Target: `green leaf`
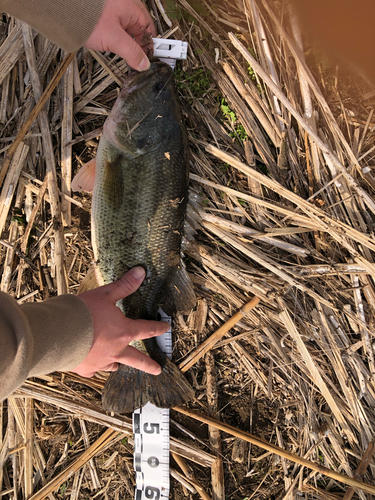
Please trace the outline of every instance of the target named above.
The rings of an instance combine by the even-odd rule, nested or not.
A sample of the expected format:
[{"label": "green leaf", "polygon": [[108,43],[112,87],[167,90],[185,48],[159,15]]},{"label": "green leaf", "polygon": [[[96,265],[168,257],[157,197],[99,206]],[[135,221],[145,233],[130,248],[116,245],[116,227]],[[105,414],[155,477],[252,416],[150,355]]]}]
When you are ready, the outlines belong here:
[{"label": "green leaf", "polygon": [[163,4],[164,4],[166,14],[173,20],[177,19],[178,20],[182,19],[181,18],[181,14],[174,0],[164,0]]}]

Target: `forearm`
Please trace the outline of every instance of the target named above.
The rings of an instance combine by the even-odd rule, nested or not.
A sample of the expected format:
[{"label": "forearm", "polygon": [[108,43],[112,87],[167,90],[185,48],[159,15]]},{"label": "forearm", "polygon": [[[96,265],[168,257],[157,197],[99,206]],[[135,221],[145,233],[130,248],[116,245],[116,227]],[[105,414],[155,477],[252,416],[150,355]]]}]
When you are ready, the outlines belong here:
[{"label": "forearm", "polygon": [[76,367],[85,357],[91,348],[93,337],[93,326],[90,312],[79,297],[71,295],[65,295],[38,303],[29,303],[19,306],[15,300],[7,294],[0,292],[0,401],[8,396],[30,376],[45,374],[55,371],[67,371]]},{"label": "forearm", "polygon": [[68,52],[72,52],[82,46],[89,37],[98,21],[104,6],[105,0],[0,0],[0,11],[8,13],[28,23],[38,31],[55,42],[55,43]]}]

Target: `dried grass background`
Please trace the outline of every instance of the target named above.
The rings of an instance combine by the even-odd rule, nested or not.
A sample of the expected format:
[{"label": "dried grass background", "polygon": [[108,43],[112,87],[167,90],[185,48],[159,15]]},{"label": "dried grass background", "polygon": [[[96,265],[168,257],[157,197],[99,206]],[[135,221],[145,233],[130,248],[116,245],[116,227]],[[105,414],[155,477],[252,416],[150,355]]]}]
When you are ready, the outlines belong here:
[{"label": "dried grass background", "polygon": [[[196,390],[196,400],[191,407],[309,460],[353,478],[367,450],[368,467],[356,477],[374,486],[375,463],[372,459],[375,419],[374,292],[375,208],[373,89],[358,76],[346,74],[341,67],[327,66],[324,58],[304,37],[292,10],[284,3],[261,0],[234,0],[232,4],[178,1],[176,5],[150,5],[161,34],[190,42],[187,61],[178,64],[176,80],[189,134],[192,195],[188,218],[196,233],[185,246],[186,260],[199,300],[191,315],[175,319],[175,360],[179,363],[255,295],[261,300],[208,354],[186,372]],[[56,46],[17,20],[3,16],[0,28],[0,151],[3,157],[0,173],[0,252],[1,290],[12,294],[20,302],[41,300],[60,293],[76,293],[93,260],[90,242],[90,195],[70,194],[71,173],[94,156],[102,127],[127,73],[126,64],[117,56],[82,50],[69,59]],[[99,404],[105,373],[87,380],[71,374],[57,373],[28,381],[0,407],[0,497],[6,499],[131,499],[135,493],[130,418],[106,415]],[[172,498],[259,499],[370,499],[375,497],[283,458],[172,410],[171,414]],[[32,112],[44,92],[47,101],[35,120]]]}]

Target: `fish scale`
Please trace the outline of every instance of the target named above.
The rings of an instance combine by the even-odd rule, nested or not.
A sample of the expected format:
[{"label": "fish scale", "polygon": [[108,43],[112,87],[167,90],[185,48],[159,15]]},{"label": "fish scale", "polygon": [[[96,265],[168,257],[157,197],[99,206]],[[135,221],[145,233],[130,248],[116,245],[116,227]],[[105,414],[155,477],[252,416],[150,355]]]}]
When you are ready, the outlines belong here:
[{"label": "fish scale", "polygon": [[[167,284],[171,271],[171,264],[180,265],[180,243],[186,205],[186,184],[179,174],[184,163],[171,160],[162,161],[166,165],[160,166],[161,161],[154,162],[153,155],[140,163],[136,160],[128,161],[123,157],[120,161],[121,170],[124,176],[124,203],[113,211],[110,222],[105,222],[108,215],[108,205],[101,201],[111,194],[105,192],[104,187],[98,190],[93,199],[93,218],[103,222],[93,226],[95,241],[101,241],[105,243],[97,245],[96,263],[104,284],[109,283],[119,278],[128,270],[137,265],[144,265],[147,272],[145,281],[141,288],[122,304],[123,313],[132,318],[154,319],[157,310],[156,297],[159,291]],[[183,202],[179,203],[169,202],[177,198]],[[149,186],[159,186],[157,191]],[[99,176],[99,186],[103,185]]]},{"label": "fish scale", "polygon": [[[186,212],[188,187],[187,137],[174,87],[172,70],[165,63],[153,62],[148,72],[134,74],[129,77],[106,122],[98,149],[92,207],[92,238],[97,276],[104,285],[119,278],[128,270],[141,264],[146,270],[146,277],[139,290],[117,303],[125,315],[133,319],[155,319],[159,306],[170,316],[173,312],[183,313],[191,309],[195,302],[193,289],[180,257],[182,231]],[[162,373],[158,376],[152,376],[123,365],[110,376],[103,393],[103,405],[107,410],[119,413],[131,411],[149,401],[157,406],[168,407],[183,403],[193,396],[192,389],[180,371],[158,348],[154,338],[131,343],[136,347],[151,356],[162,365]]]}]

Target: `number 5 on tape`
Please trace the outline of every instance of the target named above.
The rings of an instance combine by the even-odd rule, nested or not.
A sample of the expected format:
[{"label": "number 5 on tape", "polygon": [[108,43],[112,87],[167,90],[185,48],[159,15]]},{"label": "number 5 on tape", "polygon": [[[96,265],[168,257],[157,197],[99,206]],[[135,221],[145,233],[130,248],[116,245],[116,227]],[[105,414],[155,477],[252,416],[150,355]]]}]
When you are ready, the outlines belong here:
[{"label": "number 5 on tape", "polygon": [[136,474],[136,485],[135,500],[153,499],[156,500],[169,498],[169,410],[158,408],[149,403],[133,413],[134,449],[135,447],[134,460],[134,466]]}]

